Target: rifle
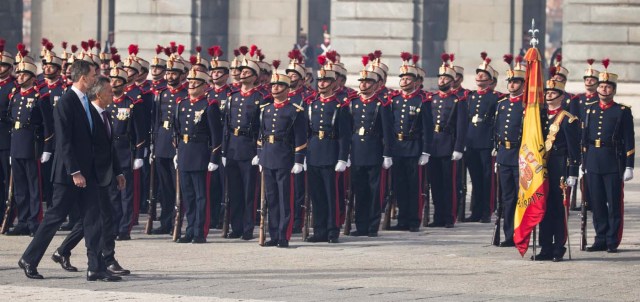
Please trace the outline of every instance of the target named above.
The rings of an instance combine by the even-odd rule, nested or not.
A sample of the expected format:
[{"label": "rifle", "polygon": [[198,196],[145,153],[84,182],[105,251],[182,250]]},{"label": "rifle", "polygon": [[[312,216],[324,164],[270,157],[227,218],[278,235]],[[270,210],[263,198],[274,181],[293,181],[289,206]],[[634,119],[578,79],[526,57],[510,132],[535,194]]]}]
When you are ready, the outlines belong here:
[{"label": "rifle", "polygon": [[181,231],[183,219],[182,221],[182,209],[180,191],[180,183],[178,169],[176,169],[176,190],[175,213],[175,217],[173,235],[173,241],[177,241],[179,239]]},{"label": "rifle", "polygon": [[580,250],[585,252],[587,244],[587,231],[586,227],[587,221],[587,199],[586,197],[587,185],[583,176],[580,180],[580,185],[582,193],[581,196],[581,208],[580,206],[581,214],[581,220],[580,227],[581,231]]},{"label": "rifle", "polygon": [[[156,211],[157,203],[154,194],[154,188],[155,184],[154,177],[154,172],[155,162],[152,162],[150,166],[150,177],[149,194],[147,202],[148,202],[148,210],[147,215],[148,213],[147,221],[145,227],[145,234],[149,235],[152,234],[153,222],[156,218]],[[151,157],[154,155],[152,154],[149,156]]]},{"label": "rifle", "polygon": [[5,234],[10,223],[9,221],[11,218],[11,213],[13,206],[13,175],[14,174],[10,173],[9,184],[8,197],[6,201],[6,207],[2,223],[0,230],[0,234]]},{"label": "rifle", "polygon": [[345,203],[346,207],[345,212],[344,235],[349,235],[351,230],[351,225],[353,220],[354,212],[354,196],[353,191],[351,187],[351,182],[350,178],[345,175],[346,179],[346,183],[345,187],[346,193]]},{"label": "rifle", "polygon": [[495,189],[496,195],[496,200],[498,204],[496,215],[496,219],[495,224],[492,241],[492,245],[496,246],[500,246],[501,236],[501,222],[503,210],[503,203],[500,196],[501,194],[500,189],[499,174],[497,171],[495,174],[496,191]]},{"label": "rifle", "polygon": [[228,184],[228,179],[226,171],[225,170],[224,177],[224,198],[223,205],[224,209],[223,213],[222,238],[226,238],[228,236],[229,230],[229,218],[230,212],[229,205]]},{"label": "rifle", "polygon": [[460,192],[458,200],[457,215],[457,221],[461,222],[465,221],[466,203],[467,181],[467,171],[466,166],[464,161],[464,157],[459,160],[459,165],[462,169],[462,182],[461,187],[459,191]]},{"label": "rifle", "polygon": [[560,179],[560,187],[562,191],[563,197],[563,210],[564,222],[567,229],[566,236],[567,234],[567,241],[569,258],[571,261],[571,246],[569,236],[570,233],[568,227],[568,212],[569,208],[570,198],[568,195],[569,193],[570,195],[571,189],[567,186],[564,175]]},{"label": "rifle", "polygon": [[303,218],[304,219],[303,228],[302,239],[305,240],[309,237],[309,232],[311,221],[311,207],[309,195],[308,184],[306,172],[305,171],[305,175],[304,179],[305,183],[304,188],[305,188],[304,203],[303,209],[304,213]]},{"label": "rifle", "polygon": [[393,202],[392,179],[390,170],[387,170],[388,176],[386,185],[387,187],[385,194],[386,194],[385,199],[385,210],[382,225],[382,229],[385,230],[389,230],[390,228],[391,219],[393,203]]},{"label": "rifle", "polygon": [[267,218],[266,216],[267,212],[267,204],[265,196],[264,172],[262,172],[261,175],[261,199],[260,216],[259,239],[259,244],[260,246],[264,246],[266,237],[265,230],[265,222]]},{"label": "rifle", "polygon": [[422,217],[423,221],[423,227],[427,227],[430,221],[429,222],[430,204],[430,186],[426,171],[426,168],[424,168],[423,179],[423,194],[422,192],[424,205],[423,206],[423,213]]}]

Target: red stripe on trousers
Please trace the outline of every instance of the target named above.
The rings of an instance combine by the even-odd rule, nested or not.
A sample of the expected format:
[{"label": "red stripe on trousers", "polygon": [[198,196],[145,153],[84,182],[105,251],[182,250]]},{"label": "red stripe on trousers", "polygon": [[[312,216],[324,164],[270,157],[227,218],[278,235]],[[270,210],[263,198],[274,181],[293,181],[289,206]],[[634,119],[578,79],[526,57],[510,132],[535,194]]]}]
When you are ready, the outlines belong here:
[{"label": "red stripe on trousers", "polygon": [[380,175],[379,197],[379,201],[382,212],[383,211],[385,210],[382,208],[384,204],[384,199],[386,184],[387,173],[390,171],[383,168]]}]

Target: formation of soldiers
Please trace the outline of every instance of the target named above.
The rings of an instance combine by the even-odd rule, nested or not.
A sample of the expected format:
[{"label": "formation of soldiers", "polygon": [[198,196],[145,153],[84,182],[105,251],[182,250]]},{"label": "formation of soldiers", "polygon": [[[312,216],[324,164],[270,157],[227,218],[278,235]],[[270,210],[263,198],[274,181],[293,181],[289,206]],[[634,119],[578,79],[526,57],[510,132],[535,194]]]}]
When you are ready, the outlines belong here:
[{"label": "formation of soldiers", "polygon": [[[199,46],[189,59],[183,58],[184,46],[172,42],[167,47],[158,45],[150,62],[138,56],[138,45],[130,45],[124,60],[115,48],[101,50],[100,43],[90,40],[69,48],[65,41],[58,57],[51,42],[43,39],[41,74],[22,43],[14,57],[0,40],[0,138],[1,194],[16,206],[5,215],[4,225],[13,225],[6,235],[33,235],[43,217],[43,204],[51,201],[50,160],[54,151],[53,108],[69,86],[69,66],[78,59],[89,62],[110,80],[114,98],[107,111],[112,121],[110,130],[127,186],[121,192],[114,181],[109,194],[114,211],[114,230],[117,240],[128,240],[141,211],[155,217],[157,199],[161,209],[158,228],[147,226],[148,234],[172,234],[177,243],[205,243],[210,227],[223,229],[224,237],[253,240],[259,212],[270,239],[260,238],[263,246],[288,247],[292,234],[304,232],[305,241],[337,243],[342,229],[351,236],[377,236],[380,229],[418,232],[421,226],[453,228],[457,221],[489,223],[497,207],[504,218],[504,239],[499,246],[513,246],[513,221],[522,162],[519,154],[523,118],[526,65],[521,58],[505,54],[507,94],[494,90],[500,76],[484,51],[475,73],[475,90],[462,88],[464,69],[454,64],[454,54],[444,54],[438,72],[437,91],[424,91],[425,71],[418,66],[419,56],[402,52],[398,91],[386,87],[389,71],[379,50],[362,57],[358,91],[345,86],[347,72],[336,51],[329,49],[317,58],[320,69],[315,72],[305,66],[305,57],[297,48],[288,53],[289,62],[283,69],[279,61],[269,63],[256,45],[238,47],[227,62],[219,45],[208,48],[209,59],[205,59]],[[540,226],[541,251],[536,260],[562,260],[566,249],[565,186],[576,187],[579,175],[584,182],[582,193],[589,201],[596,233],[594,244],[587,250],[616,252],[622,235],[622,182],[633,178],[634,142],[633,120],[629,106],[614,102],[618,76],[608,71],[609,60],[604,60],[605,71],[596,71],[590,59],[584,75],[585,92],[573,95],[563,89],[569,72],[558,57],[544,88],[546,104],[541,110],[550,186],[546,214]],[[467,170],[472,184],[471,216],[465,217],[463,187]],[[396,215],[397,225],[389,226],[389,216]],[[71,213],[69,226],[80,219]],[[180,228],[184,214],[188,223],[185,229]],[[433,198],[433,216],[428,208]]]}]

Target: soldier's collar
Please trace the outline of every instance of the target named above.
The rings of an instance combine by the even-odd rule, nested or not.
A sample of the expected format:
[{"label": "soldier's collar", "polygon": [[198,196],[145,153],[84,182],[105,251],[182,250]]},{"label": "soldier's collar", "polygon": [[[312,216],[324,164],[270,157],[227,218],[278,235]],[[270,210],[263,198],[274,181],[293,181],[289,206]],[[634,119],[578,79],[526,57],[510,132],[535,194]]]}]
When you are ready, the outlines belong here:
[{"label": "soldier's collar", "polygon": [[246,97],[250,96],[251,95],[260,89],[263,86],[257,86],[253,88],[245,92],[244,90],[243,92],[241,88],[240,91],[241,96]]},{"label": "soldier's collar", "polygon": [[35,86],[31,86],[30,88],[26,90],[20,89],[20,94],[21,96],[25,96],[32,93],[36,92]]},{"label": "soldier's collar", "polygon": [[465,88],[462,88],[462,86],[457,87],[459,88],[453,89],[451,91],[452,94],[456,94]]},{"label": "soldier's collar", "polygon": [[13,82],[15,79],[11,76],[9,76],[5,79],[0,81],[0,86],[4,86],[6,84],[10,82]]},{"label": "soldier's collar", "polygon": [[132,84],[125,86],[124,91],[127,92],[128,92],[132,90],[137,87],[138,87],[136,83],[134,81]]},{"label": "soldier's collar", "polygon": [[335,101],[336,99],[336,97],[335,92],[334,94],[326,98],[324,98],[321,96],[319,96],[319,98],[320,102],[325,103],[329,103],[327,102]]},{"label": "soldier's collar", "polygon": [[188,82],[184,82],[176,88],[174,89],[169,86],[168,86],[170,93],[174,94],[179,92],[187,88],[188,84]]},{"label": "soldier's collar", "polygon": [[216,86],[211,86],[213,91],[216,93],[220,93],[224,91],[224,90],[229,88],[228,84],[225,84],[219,88],[214,87]]},{"label": "soldier's collar", "polygon": [[415,89],[414,91],[409,94],[405,94],[403,90],[401,93],[401,96],[405,99],[409,99],[414,97],[422,90],[418,89]]},{"label": "soldier's collar", "polygon": [[118,97],[114,96],[113,101],[114,104],[118,104],[119,103],[125,99],[126,95],[124,92],[120,97]]},{"label": "soldier's collar", "polygon": [[606,110],[607,109],[612,107],[615,103],[615,102],[613,99],[612,101],[606,104],[605,104],[601,101],[599,101],[599,106],[602,111]]},{"label": "soldier's collar", "polygon": [[58,79],[54,82],[50,84],[47,83],[47,87],[51,89],[56,87],[62,84],[62,81],[60,77],[58,77]]},{"label": "soldier's collar", "polygon": [[452,92],[450,91],[445,92],[439,91],[438,92],[438,96],[443,99],[448,97],[452,95]]},{"label": "soldier's collar", "polygon": [[296,89],[292,91],[290,91],[288,92],[288,96],[291,97],[296,95],[302,93],[303,89],[303,86],[301,86]]},{"label": "soldier's collar", "polygon": [[289,99],[287,98],[284,102],[280,102],[280,103],[274,101],[274,106],[276,109],[280,109],[284,107],[285,106],[290,103]]},{"label": "soldier's collar", "polygon": [[588,93],[590,92],[585,92],[585,97],[588,99],[594,97],[597,93],[598,92]]},{"label": "soldier's collar", "polygon": [[367,104],[373,102],[375,100],[377,93],[373,93],[369,98],[365,98],[365,96],[364,95],[360,95],[360,97],[359,97],[362,102],[362,103]]},{"label": "soldier's collar", "polygon": [[485,89],[479,89],[476,91],[479,95],[483,95],[491,91],[492,91],[491,87],[489,87]]},{"label": "soldier's collar", "polygon": [[522,101],[523,97],[523,94],[521,94],[515,97],[511,97],[510,95],[509,100],[511,102],[518,102]]},{"label": "soldier's collar", "polygon": [[547,109],[547,112],[548,116],[553,116],[557,114],[563,110],[562,106],[561,106],[556,109],[550,110],[552,109]]},{"label": "soldier's collar", "polygon": [[203,93],[202,95],[194,99],[194,98],[189,97],[189,100],[191,104],[193,104],[199,101],[204,99],[206,97],[206,93]]}]

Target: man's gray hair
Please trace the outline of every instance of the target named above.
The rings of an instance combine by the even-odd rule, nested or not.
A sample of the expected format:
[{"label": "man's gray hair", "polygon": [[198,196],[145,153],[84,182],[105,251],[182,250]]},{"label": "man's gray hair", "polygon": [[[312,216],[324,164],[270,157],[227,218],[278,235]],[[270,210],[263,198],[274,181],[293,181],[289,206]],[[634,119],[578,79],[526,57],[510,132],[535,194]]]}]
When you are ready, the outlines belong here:
[{"label": "man's gray hair", "polygon": [[96,80],[95,84],[91,87],[90,88],[87,93],[87,98],[91,101],[96,100],[98,94],[102,93],[104,89],[111,89],[110,84],[110,79],[106,77],[102,76],[99,76]]},{"label": "man's gray hair", "polygon": [[83,60],[77,60],[70,66],[71,80],[75,83],[76,83],[80,80],[81,76],[85,76],[89,74],[92,69],[95,68],[93,64]]}]

